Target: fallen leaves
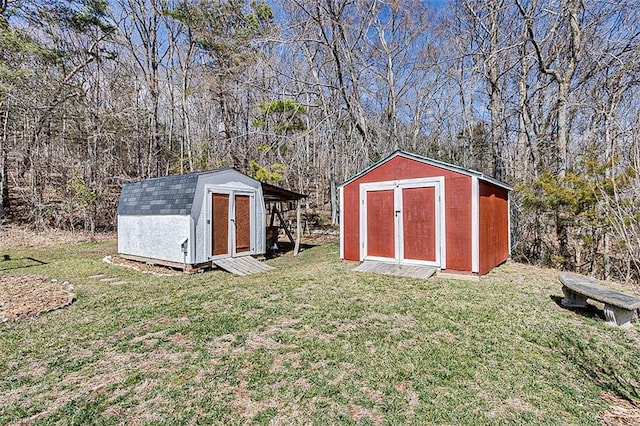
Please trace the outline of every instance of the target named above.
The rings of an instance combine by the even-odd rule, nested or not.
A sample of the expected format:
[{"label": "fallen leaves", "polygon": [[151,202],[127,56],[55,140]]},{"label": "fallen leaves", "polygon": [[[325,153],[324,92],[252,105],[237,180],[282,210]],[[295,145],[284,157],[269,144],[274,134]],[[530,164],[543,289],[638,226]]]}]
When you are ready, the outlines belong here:
[{"label": "fallen leaves", "polygon": [[0,322],[5,322],[34,317],[34,316],[70,305],[75,299],[75,295],[70,292],[72,286],[66,282],[60,283],[45,276],[39,275],[5,275],[0,277]]}]

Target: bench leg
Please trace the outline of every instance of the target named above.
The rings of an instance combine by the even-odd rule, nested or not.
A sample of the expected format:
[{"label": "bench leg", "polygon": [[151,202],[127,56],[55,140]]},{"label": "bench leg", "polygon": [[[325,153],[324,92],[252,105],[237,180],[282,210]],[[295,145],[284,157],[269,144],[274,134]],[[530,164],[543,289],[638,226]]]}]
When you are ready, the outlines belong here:
[{"label": "bench leg", "polygon": [[565,307],[576,308],[587,308],[587,298],[580,294],[573,291],[567,287],[563,285],[562,290],[565,297],[561,300],[561,304]]},{"label": "bench leg", "polygon": [[629,310],[607,304],[605,304],[604,310],[604,314],[608,324],[618,326],[623,328],[627,328],[631,327],[631,321],[634,316],[634,310]]}]

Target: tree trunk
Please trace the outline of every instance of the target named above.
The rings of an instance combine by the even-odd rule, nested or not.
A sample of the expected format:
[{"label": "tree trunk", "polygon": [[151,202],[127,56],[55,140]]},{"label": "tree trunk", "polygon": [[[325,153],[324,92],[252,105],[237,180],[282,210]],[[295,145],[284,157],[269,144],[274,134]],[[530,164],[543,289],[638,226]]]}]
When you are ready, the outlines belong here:
[{"label": "tree trunk", "polygon": [[0,141],[1,145],[0,150],[0,222],[4,219],[9,209],[8,173],[8,158],[7,135],[8,112],[3,103],[0,106],[0,124],[1,128]]},{"label": "tree trunk", "polygon": [[[333,171],[332,170],[330,178],[330,193],[331,215],[331,221],[332,225],[336,225],[338,222],[338,205],[339,201],[337,200],[336,187],[336,183]],[[339,207],[342,208],[342,206]]]},{"label": "tree trunk", "polygon": [[503,6],[493,1],[489,4],[490,23],[489,32],[489,52],[487,64],[489,69],[488,81],[490,100],[491,126],[492,176],[500,180],[504,178],[504,166],[502,156],[502,152],[503,142],[501,122],[502,116],[501,112],[502,102],[500,90],[499,49],[499,9]]},{"label": "tree trunk", "polygon": [[568,165],[568,111],[569,89],[569,81],[563,80],[559,82],[559,89],[557,107],[557,140],[554,151],[552,161],[556,162],[556,171],[561,178],[565,176]]}]

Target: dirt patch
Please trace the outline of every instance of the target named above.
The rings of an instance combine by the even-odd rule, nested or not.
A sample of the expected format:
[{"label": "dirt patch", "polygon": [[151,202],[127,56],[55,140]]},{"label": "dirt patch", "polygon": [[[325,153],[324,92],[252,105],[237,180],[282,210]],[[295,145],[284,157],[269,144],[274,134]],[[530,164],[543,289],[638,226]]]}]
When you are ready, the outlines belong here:
[{"label": "dirt patch", "polygon": [[249,369],[245,368],[239,371],[239,382],[232,390],[233,398],[232,406],[239,415],[246,419],[250,419],[257,415],[261,411],[271,408],[279,408],[280,404],[278,402],[270,400],[264,401],[254,401],[251,397],[251,393],[248,388],[248,382],[247,378],[248,370]]},{"label": "dirt patch", "polygon": [[[496,407],[486,414],[489,419],[493,420],[506,413],[515,411],[521,413],[530,413],[538,417],[544,415],[543,411],[538,409],[528,402],[517,397],[513,396],[505,400],[498,402],[499,401],[492,402]],[[491,400],[491,396],[485,394],[484,396],[486,400]]]},{"label": "dirt patch", "polygon": [[272,365],[269,370],[271,374],[285,373],[289,368],[299,369],[301,365],[300,360],[300,354],[296,352],[287,352],[283,354],[275,354]]},{"label": "dirt patch", "polygon": [[407,414],[408,417],[414,417],[416,408],[419,406],[419,399],[418,395],[410,384],[401,383],[397,383],[395,386],[396,390],[405,395],[407,400],[408,409]]},{"label": "dirt patch", "polygon": [[640,405],[628,401],[620,398],[613,394],[609,393],[603,394],[603,399],[609,402],[610,406],[608,410],[599,416],[603,424],[609,426],[628,426],[640,424]]},{"label": "dirt patch", "polygon": [[37,315],[70,305],[75,299],[75,295],[69,291],[73,288],[68,282],[60,283],[45,276],[37,275],[6,275],[0,277],[0,322],[14,321],[33,317]]},{"label": "dirt patch", "polygon": [[384,423],[384,419],[382,415],[375,410],[366,408],[352,403],[349,406],[348,410],[349,418],[356,423],[364,422],[366,420],[374,425],[378,425]]}]

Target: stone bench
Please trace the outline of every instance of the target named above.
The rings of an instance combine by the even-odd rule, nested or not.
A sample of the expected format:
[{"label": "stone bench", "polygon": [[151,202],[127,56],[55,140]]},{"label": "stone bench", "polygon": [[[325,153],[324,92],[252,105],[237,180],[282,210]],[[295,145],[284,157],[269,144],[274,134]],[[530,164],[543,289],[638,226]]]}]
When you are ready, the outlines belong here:
[{"label": "stone bench", "polygon": [[640,309],[640,298],[628,295],[602,286],[592,279],[574,274],[564,273],[559,275],[559,279],[563,286],[564,297],[560,303],[566,307],[577,307],[582,308],[587,307],[587,299],[591,299],[604,303],[604,314],[606,319],[609,324],[616,325],[625,328],[630,327],[636,310]]}]

